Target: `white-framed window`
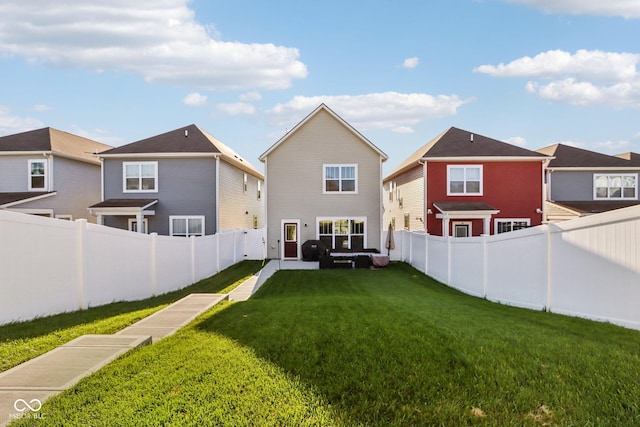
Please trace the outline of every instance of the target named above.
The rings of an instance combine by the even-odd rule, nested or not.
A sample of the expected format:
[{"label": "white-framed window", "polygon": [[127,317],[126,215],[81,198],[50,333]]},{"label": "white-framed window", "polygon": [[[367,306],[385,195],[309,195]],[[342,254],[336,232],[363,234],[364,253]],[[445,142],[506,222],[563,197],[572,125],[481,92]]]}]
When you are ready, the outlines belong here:
[{"label": "white-framed window", "polygon": [[447,165],[447,195],[483,195],[483,169],[482,165]]},{"label": "white-framed window", "polygon": [[510,219],[500,218],[494,220],[494,233],[499,234],[513,231],[526,228],[530,226],[530,218],[520,218]]},{"label": "white-framed window", "polygon": [[336,193],[347,194],[353,194],[358,193],[357,164],[325,164],[323,167],[323,193],[328,194]]},{"label": "white-framed window", "polygon": [[638,174],[594,174],[594,199],[638,199]]},{"label": "white-framed window", "polygon": [[205,228],[205,216],[169,216],[170,226],[170,236],[181,236],[185,237],[196,236],[204,236]]},{"label": "white-framed window", "polygon": [[69,221],[72,221],[73,219],[72,215],[70,214],[56,214],[55,217],[57,219]]},{"label": "white-framed window", "polygon": [[366,234],[366,217],[345,218],[337,217],[319,217],[317,220],[317,238],[325,243],[329,248],[336,249],[364,249],[367,243]]},{"label": "white-framed window", "polygon": [[456,222],[452,222],[453,237],[472,237],[472,222],[466,221],[458,221]]},{"label": "white-framed window", "polygon": [[258,178],[257,185],[257,200],[261,200],[261,190],[262,184],[261,186],[261,182]]},{"label": "white-framed window", "polygon": [[[137,222],[137,218],[128,218],[128,230],[134,232],[138,232]],[[143,222],[143,228],[142,233],[148,233],[148,219],[144,217]]]},{"label": "white-framed window", "polygon": [[28,170],[29,176],[28,187],[29,191],[46,191],[47,187],[47,159],[39,159],[37,160],[28,160]]},{"label": "white-framed window", "polygon": [[409,213],[405,213],[404,216],[404,230],[407,230],[407,232],[410,228],[410,215]]},{"label": "white-framed window", "polygon": [[245,173],[243,175],[243,193],[247,193],[248,189],[248,175],[249,174]]},{"label": "white-framed window", "polygon": [[150,192],[158,192],[158,161],[146,161],[144,162],[123,162],[123,192],[127,193]]},{"label": "white-framed window", "polygon": [[394,187],[394,183],[395,182],[391,181],[389,183],[389,201],[392,202],[394,201],[394,193],[395,189]]}]

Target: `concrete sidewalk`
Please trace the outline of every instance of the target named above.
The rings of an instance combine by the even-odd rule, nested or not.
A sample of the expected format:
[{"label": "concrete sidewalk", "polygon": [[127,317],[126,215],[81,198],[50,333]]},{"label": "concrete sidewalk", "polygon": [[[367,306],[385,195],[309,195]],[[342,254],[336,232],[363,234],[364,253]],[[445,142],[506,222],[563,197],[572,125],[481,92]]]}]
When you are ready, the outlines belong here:
[{"label": "concrete sidewalk", "polygon": [[113,335],[84,335],[42,355],[19,365],[0,374],[0,426],[4,426],[14,419],[23,417],[31,419],[46,418],[46,409],[42,411],[42,404],[47,398],[73,386],[79,381],[134,348],[154,342],[173,333],[219,302],[227,298],[225,294],[191,294]]},{"label": "concrete sidewalk", "polygon": [[270,260],[260,271],[237,287],[229,293],[229,301],[247,301],[277,270],[314,270],[319,269],[319,262],[293,261]]}]

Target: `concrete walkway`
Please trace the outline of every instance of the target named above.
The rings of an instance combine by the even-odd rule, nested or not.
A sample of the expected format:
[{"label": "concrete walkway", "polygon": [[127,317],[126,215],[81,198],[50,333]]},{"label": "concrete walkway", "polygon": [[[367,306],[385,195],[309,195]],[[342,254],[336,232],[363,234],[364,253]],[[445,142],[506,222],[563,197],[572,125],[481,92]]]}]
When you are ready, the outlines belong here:
[{"label": "concrete walkway", "polygon": [[71,387],[79,381],[134,348],[155,342],[174,333],[222,300],[245,301],[252,295],[279,269],[297,270],[304,269],[318,269],[318,262],[286,261],[272,260],[260,271],[237,287],[230,294],[191,294],[161,310],[112,335],[84,335],[40,356],[23,363],[0,374],[0,427],[17,418],[46,419],[46,409],[42,410],[42,404],[46,399]]},{"label": "concrete walkway", "polygon": [[0,374],[0,426],[4,426],[14,419],[23,417],[31,419],[46,418],[46,411],[41,410],[42,404],[46,399],[74,385],[79,381],[134,348],[151,343],[170,335],[222,300],[226,299],[228,295],[216,294],[191,294],[113,335],[84,335],[40,356],[19,365]]}]

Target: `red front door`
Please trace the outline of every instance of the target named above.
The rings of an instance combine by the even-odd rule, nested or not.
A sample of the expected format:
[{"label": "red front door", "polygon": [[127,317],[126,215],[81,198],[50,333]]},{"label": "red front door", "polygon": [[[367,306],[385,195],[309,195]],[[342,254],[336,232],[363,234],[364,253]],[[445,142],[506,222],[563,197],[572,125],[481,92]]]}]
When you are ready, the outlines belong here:
[{"label": "red front door", "polygon": [[298,258],[298,244],[297,223],[284,223],[284,258]]}]

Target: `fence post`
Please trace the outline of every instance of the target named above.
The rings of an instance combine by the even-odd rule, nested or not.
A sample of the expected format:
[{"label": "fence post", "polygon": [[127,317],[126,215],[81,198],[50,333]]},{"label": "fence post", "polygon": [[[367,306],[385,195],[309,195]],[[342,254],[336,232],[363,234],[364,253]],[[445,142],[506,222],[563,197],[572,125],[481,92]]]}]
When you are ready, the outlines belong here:
[{"label": "fence post", "polygon": [[546,311],[551,313],[552,295],[552,264],[553,260],[552,247],[552,227],[551,223],[546,224],[547,246],[547,262],[546,260],[547,268],[547,288]]},{"label": "fence post", "polygon": [[487,298],[488,288],[488,256],[487,235],[483,233],[482,237],[483,265],[483,298]]},{"label": "fence post", "polygon": [[196,282],[196,247],[195,249],[196,241],[196,237],[194,236],[190,236],[191,250],[191,264],[190,268],[191,272],[191,284],[197,283]]},{"label": "fence post", "polygon": [[220,237],[220,233],[218,230],[215,234],[216,240],[216,274],[220,272],[220,246],[219,241]]},{"label": "fence post", "polygon": [[76,222],[78,229],[78,244],[77,248],[78,264],[77,276],[78,284],[78,309],[82,311],[85,307],[84,292],[87,271],[87,261],[88,257],[86,252],[87,240],[87,219],[78,219]]},{"label": "fence post", "polygon": [[424,257],[425,265],[425,275],[428,275],[429,271],[428,265],[428,261],[429,257],[428,258],[429,242],[429,236],[426,232],[424,238],[424,249],[425,253]]},{"label": "fence post", "polygon": [[157,236],[158,236],[157,232],[152,232],[154,233],[150,233],[151,238],[150,241],[150,258],[151,256],[150,265],[151,287],[151,292],[152,296],[157,296]]},{"label": "fence post", "polygon": [[447,242],[447,280],[446,284],[450,286],[451,284],[452,266],[451,255],[452,251],[451,246],[451,236],[446,236]]}]

